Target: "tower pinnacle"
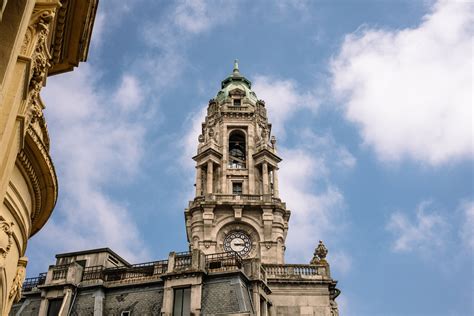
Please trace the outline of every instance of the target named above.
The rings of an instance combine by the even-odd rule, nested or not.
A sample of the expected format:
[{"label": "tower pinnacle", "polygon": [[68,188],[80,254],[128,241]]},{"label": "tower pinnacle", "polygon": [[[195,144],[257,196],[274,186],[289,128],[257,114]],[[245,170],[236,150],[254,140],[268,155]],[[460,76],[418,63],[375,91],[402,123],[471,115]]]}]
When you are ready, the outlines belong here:
[{"label": "tower pinnacle", "polygon": [[239,69],[238,63],[238,59],[235,59],[234,62],[233,74],[240,74]]}]

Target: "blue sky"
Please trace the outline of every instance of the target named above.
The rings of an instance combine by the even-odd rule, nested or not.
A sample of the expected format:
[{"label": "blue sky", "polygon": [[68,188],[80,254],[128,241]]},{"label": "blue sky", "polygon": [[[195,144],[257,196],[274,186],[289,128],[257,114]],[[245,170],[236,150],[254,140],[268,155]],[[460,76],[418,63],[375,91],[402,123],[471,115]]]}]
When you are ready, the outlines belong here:
[{"label": "blue sky", "polygon": [[53,262],[55,253],[108,246],[133,263],[166,258],[169,251],[187,250],[183,211],[193,196],[194,168],[191,158],[196,150],[199,128],[208,100],[216,95],[221,81],[231,72],[233,60],[238,57],[242,73],[253,82],[253,91],[266,102],[282,161],[280,174],[281,194],[292,213],[287,244],[286,262],[309,262],[319,238],[329,247],[328,260],[342,293],[338,300],[343,315],[473,315],[474,245],[472,67],[473,3],[458,1],[223,1],[113,1],[101,0],[88,60],[72,73],[50,77],[42,93],[52,141],[52,150],[60,185],[60,198],[50,221],[30,242],[28,276],[35,276]]}]

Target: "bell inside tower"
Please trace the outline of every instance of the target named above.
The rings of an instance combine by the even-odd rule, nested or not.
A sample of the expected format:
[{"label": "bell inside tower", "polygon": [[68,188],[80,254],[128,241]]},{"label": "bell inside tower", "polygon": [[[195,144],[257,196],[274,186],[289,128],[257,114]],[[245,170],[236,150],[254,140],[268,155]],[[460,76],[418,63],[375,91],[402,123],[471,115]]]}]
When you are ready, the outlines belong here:
[{"label": "bell inside tower", "polygon": [[230,132],[229,139],[229,168],[238,169],[246,168],[246,146],[245,135],[242,131],[237,130]]}]

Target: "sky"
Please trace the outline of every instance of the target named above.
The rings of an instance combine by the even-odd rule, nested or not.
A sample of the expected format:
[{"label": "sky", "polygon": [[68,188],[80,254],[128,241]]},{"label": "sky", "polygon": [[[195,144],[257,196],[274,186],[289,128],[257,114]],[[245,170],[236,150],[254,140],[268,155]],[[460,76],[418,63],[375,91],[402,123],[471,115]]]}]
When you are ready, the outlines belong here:
[{"label": "sky", "polygon": [[193,197],[194,169],[192,157],[197,151],[197,138],[208,100],[217,94],[221,81],[231,73],[234,59],[238,59],[241,73],[251,80],[258,98],[265,100],[280,156],[280,195],[292,212],[287,243],[286,262],[308,264],[319,239],[326,243],[332,275],[342,293],[337,299],[342,315],[474,315],[474,278],[473,61],[474,3],[454,0],[216,1],[124,1],[100,0],[88,60],[71,73],[49,77],[42,94],[52,145],[51,152],[59,179],[59,197],[54,213],[43,229],[31,239],[28,248],[28,277],[47,270],[57,253],[107,246],[134,263],[165,259],[170,251],[186,251],[184,209]]}]

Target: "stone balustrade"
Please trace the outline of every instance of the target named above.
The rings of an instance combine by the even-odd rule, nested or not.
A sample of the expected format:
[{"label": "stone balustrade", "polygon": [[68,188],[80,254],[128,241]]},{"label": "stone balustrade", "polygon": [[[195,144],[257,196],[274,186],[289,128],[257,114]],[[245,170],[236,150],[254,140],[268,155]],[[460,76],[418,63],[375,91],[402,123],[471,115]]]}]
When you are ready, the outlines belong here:
[{"label": "stone balustrade", "polygon": [[254,194],[209,194],[195,197],[195,199],[189,203],[189,209],[193,208],[204,202],[211,202],[224,203],[228,202],[232,203],[251,202],[265,202],[277,204],[280,204],[281,207],[286,208],[286,203],[282,202],[280,198],[276,197],[271,194],[256,195]]},{"label": "stone balustrade", "polygon": [[117,284],[126,284],[147,281],[160,280],[163,275],[193,271],[201,271],[208,274],[217,272],[232,271],[241,271],[254,280],[259,280],[265,283],[274,280],[320,280],[326,277],[330,277],[328,265],[324,263],[318,264],[266,264],[262,265],[258,259],[243,260],[237,253],[220,253],[205,255],[198,249],[191,252],[172,252],[167,260],[156,261],[125,266],[106,268],[102,266],[91,266],[83,268],[76,263],[62,265],[50,266],[48,273],[42,273],[38,277],[26,279],[22,287],[25,292],[33,291],[40,287],[54,286],[62,283],[89,284],[101,282],[110,286]]},{"label": "stone balustrade", "polygon": [[323,264],[319,265],[303,264],[267,264],[263,266],[265,267],[267,279],[293,279],[297,278],[304,279],[321,279],[321,277],[329,277],[329,271],[327,265]]}]

